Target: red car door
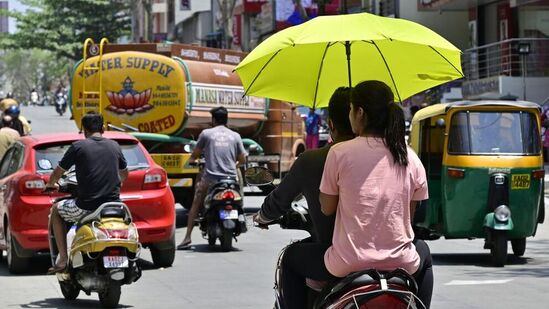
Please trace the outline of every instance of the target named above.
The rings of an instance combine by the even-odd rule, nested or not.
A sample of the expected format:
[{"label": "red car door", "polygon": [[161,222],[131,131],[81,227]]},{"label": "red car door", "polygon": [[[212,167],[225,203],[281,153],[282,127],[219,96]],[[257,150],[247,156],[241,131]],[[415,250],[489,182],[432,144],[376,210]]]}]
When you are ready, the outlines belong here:
[{"label": "red car door", "polygon": [[0,233],[0,237],[3,249],[5,249],[5,233],[6,227],[4,226],[8,205],[6,202],[8,202],[7,196],[11,194],[10,189],[10,182],[14,176],[14,174],[18,169],[21,166],[24,148],[22,144],[18,143],[8,149],[8,150],[2,159],[0,163],[0,226],[1,224]]}]

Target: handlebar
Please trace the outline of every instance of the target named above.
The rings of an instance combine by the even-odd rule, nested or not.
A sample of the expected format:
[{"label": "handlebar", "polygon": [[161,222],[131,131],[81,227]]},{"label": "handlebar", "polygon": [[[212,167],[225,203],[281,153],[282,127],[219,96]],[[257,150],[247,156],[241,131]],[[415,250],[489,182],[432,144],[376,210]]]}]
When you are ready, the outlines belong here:
[{"label": "handlebar", "polygon": [[201,167],[205,166],[205,160],[201,159],[197,160],[193,162],[188,162],[188,165],[192,167]]}]

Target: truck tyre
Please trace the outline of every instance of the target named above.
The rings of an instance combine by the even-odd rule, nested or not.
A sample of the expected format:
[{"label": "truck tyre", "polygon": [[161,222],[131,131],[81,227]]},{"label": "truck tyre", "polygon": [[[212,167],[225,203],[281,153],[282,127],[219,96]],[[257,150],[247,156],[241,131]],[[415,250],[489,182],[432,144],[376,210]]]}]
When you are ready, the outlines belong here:
[{"label": "truck tyre", "polygon": [[524,255],[526,247],[526,238],[521,238],[519,239],[515,239],[511,240],[512,250],[515,256],[520,257]]},{"label": "truck tyre", "polygon": [[7,263],[9,272],[13,274],[19,274],[24,273],[27,268],[28,264],[28,258],[20,257],[17,253],[16,246],[19,246],[16,239],[12,235],[8,225],[6,229]]},{"label": "truck tyre", "polygon": [[222,251],[227,252],[231,251],[232,247],[233,231],[231,230],[223,229],[222,235],[220,239],[221,247]]},{"label": "truck tyre", "polygon": [[73,284],[69,282],[63,281],[59,281],[61,291],[65,299],[70,301],[74,300],[78,297],[80,290]]},{"label": "truck tyre", "polygon": [[497,231],[495,230],[491,232],[492,234],[492,244],[491,253],[493,265],[496,267],[503,267],[507,261],[507,257],[508,243],[506,231]]},{"label": "truck tyre", "polygon": [[154,266],[159,268],[162,267],[169,267],[173,264],[175,257],[176,249],[175,242],[175,238],[173,235],[172,238],[168,241],[168,245],[162,244],[162,246],[156,245],[151,245],[150,250]]},{"label": "truck tyre", "polygon": [[118,307],[119,302],[121,294],[121,286],[113,282],[110,282],[110,284],[104,290],[99,293],[99,299],[102,306],[102,307],[107,308],[114,308]]}]

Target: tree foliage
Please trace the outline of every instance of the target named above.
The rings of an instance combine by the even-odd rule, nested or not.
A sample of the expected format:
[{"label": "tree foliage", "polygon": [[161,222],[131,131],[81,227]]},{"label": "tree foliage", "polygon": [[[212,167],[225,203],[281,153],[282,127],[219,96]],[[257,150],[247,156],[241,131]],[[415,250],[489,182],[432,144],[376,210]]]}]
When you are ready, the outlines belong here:
[{"label": "tree foliage", "polygon": [[22,102],[29,100],[30,93],[34,88],[41,94],[46,94],[58,85],[67,86],[68,72],[70,66],[67,61],[60,61],[53,53],[42,50],[34,49],[32,50],[10,50],[5,52],[0,55],[0,69],[2,73],[2,84],[7,84],[12,87],[9,89],[4,89],[4,91],[9,91],[13,93],[15,99]]},{"label": "tree foliage", "polygon": [[115,0],[22,0],[20,1],[31,8],[24,12],[3,12],[16,19],[17,31],[1,39],[0,47],[15,49],[29,49],[33,48],[50,51],[59,57],[70,59],[76,61],[82,58],[82,49],[84,40],[89,37],[93,38],[97,43],[102,37],[106,37],[112,42],[122,37],[129,35],[131,23],[130,10],[131,1]]}]

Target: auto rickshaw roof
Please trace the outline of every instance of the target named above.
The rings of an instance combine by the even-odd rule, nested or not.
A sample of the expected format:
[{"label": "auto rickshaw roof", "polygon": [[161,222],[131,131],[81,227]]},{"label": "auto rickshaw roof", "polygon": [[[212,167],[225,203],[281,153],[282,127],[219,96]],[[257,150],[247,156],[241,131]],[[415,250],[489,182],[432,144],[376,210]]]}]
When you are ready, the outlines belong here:
[{"label": "auto rickshaw roof", "polygon": [[424,108],[419,110],[414,116],[411,123],[416,123],[425,119],[430,118],[437,115],[446,114],[451,108],[466,107],[495,106],[503,106],[523,108],[535,108],[541,110],[541,106],[538,104],[526,101],[517,101],[495,100],[482,100],[478,101],[458,101],[449,103],[445,103],[435,104]]}]

